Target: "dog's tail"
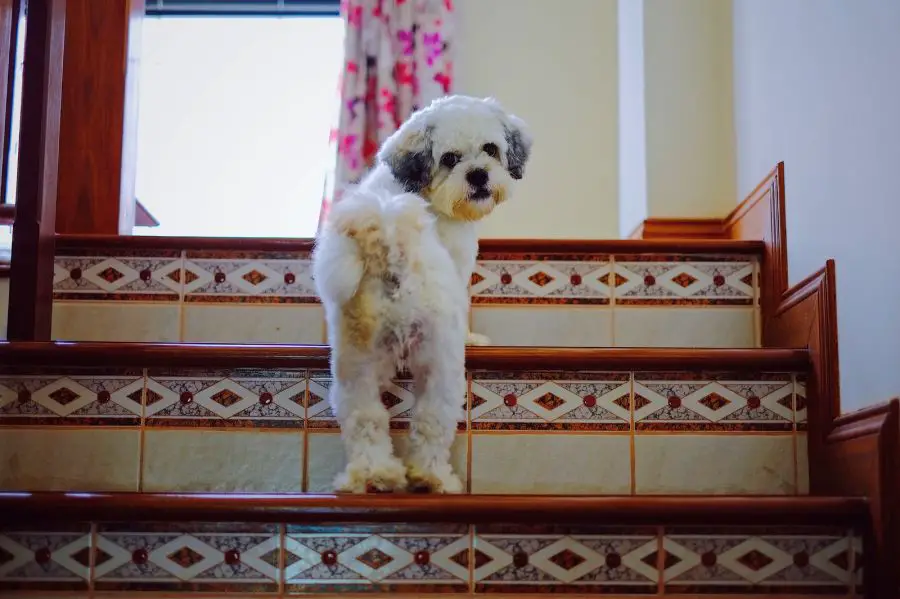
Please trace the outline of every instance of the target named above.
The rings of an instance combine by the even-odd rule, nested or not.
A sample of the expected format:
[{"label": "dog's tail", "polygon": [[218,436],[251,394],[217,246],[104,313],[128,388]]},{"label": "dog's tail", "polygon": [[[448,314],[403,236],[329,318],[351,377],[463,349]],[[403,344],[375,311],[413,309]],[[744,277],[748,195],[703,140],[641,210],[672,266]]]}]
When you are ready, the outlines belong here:
[{"label": "dog's tail", "polygon": [[318,239],[312,260],[313,277],[319,294],[323,301],[343,305],[355,295],[365,274],[380,276],[387,272],[399,253],[404,253],[407,246],[417,244],[417,237],[431,218],[427,210],[427,202],[413,194],[394,195],[387,191],[366,190],[348,194],[331,208]]}]

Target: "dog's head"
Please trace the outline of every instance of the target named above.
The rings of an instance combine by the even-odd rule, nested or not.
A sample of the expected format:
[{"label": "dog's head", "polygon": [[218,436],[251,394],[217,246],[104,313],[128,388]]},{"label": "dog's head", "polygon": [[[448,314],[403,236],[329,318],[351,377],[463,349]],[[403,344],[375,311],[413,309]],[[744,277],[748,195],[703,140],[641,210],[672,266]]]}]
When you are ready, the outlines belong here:
[{"label": "dog's head", "polygon": [[504,111],[497,101],[456,95],[439,99],[411,116],[380,148],[378,159],[389,167],[394,177],[407,191],[419,194],[428,200],[437,213],[456,220],[476,221],[487,215],[498,205],[510,197],[514,181],[522,178],[530,153],[532,140],[522,120]]}]

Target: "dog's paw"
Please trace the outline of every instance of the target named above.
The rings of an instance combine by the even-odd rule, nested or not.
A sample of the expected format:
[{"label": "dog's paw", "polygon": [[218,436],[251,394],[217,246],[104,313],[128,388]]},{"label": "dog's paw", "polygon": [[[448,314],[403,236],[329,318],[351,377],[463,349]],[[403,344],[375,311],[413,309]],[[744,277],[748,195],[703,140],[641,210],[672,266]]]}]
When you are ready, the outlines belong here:
[{"label": "dog's paw", "polygon": [[461,479],[453,473],[449,465],[445,468],[439,468],[438,471],[429,471],[418,468],[414,466],[409,466],[407,474],[408,484],[408,490],[413,493],[420,493],[455,494],[462,493],[464,489]]},{"label": "dog's paw", "polygon": [[364,494],[369,493],[391,493],[397,491],[405,491],[407,484],[406,469],[399,460],[395,459],[383,464],[374,464],[359,465],[351,464],[335,479],[335,492],[342,493]]},{"label": "dog's paw", "polygon": [[470,331],[467,335],[466,344],[474,346],[487,346],[491,344],[490,338],[484,335],[476,333]]}]

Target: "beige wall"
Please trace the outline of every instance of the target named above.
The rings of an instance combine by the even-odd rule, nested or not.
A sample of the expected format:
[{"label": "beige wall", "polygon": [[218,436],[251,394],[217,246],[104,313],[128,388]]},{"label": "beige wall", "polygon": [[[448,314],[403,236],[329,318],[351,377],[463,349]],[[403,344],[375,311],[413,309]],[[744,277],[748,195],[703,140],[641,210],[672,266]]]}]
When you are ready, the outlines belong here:
[{"label": "beige wall", "polygon": [[616,0],[457,0],[457,38],[466,42],[457,44],[457,92],[495,97],[530,123],[536,140],[532,159],[516,197],[482,224],[482,237],[609,238],[618,237],[618,145]]},{"label": "beige wall", "polygon": [[897,308],[900,291],[900,195],[898,189],[900,158],[900,2],[893,0],[734,0],[735,106],[739,188],[745,193],[781,159],[786,163],[787,221],[791,284],[822,266],[829,256],[837,260],[839,335],[843,408],[850,410],[900,394],[900,318]]}]

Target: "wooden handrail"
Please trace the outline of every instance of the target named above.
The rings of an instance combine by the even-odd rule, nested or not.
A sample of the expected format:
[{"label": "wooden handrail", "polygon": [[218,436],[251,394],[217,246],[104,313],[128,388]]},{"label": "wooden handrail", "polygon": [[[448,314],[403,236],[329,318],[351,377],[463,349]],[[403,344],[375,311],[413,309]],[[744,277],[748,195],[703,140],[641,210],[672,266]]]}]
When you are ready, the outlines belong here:
[{"label": "wooden handrail", "polygon": [[706,497],[684,496],[633,497],[463,495],[448,496],[392,495],[259,495],[215,494],[71,493],[49,492],[45,493],[0,493],[0,523],[16,523],[58,521],[192,521],[288,522],[293,523],[354,522],[507,523],[579,523],[628,525],[641,524],[713,524],[763,522],[767,525],[805,525],[864,526],[868,512],[867,500],[860,498],[811,497]]},{"label": "wooden handrail", "polygon": [[[70,342],[0,342],[0,365],[17,366],[142,367],[178,366],[187,367],[328,368],[329,347],[322,345],[232,345],[210,344]],[[809,362],[808,352],[802,349],[702,349],[513,347],[467,347],[467,367],[474,369],[497,370],[507,369],[618,370],[750,369],[769,371],[805,371]]]}]

